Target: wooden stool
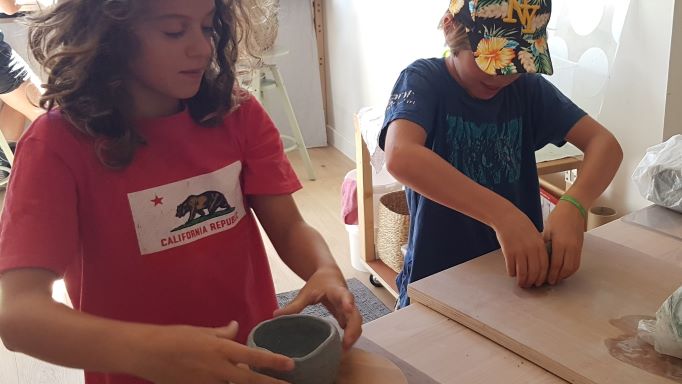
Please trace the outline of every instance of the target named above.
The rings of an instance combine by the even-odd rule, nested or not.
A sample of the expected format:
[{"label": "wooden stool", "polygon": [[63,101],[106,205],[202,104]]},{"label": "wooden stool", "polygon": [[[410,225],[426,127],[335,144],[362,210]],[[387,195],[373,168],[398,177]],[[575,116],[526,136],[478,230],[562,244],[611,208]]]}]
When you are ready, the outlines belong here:
[{"label": "wooden stool", "polygon": [[303,137],[281,74],[276,64],[271,64],[267,62],[270,59],[286,55],[289,51],[274,47],[262,54],[263,64],[254,70],[250,87],[250,90],[261,103],[263,103],[263,90],[274,87],[278,90],[292,131],[293,136],[281,135],[285,152],[289,152],[298,149],[304,164],[306,168],[309,180],[315,180],[315,175],[311,160],[305,145]]}]

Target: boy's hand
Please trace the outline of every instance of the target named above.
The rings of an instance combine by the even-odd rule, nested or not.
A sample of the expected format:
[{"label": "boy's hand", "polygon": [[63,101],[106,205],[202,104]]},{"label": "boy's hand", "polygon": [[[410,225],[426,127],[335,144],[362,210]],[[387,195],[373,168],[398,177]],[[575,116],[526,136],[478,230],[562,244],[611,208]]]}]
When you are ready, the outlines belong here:
[{"label": "boy's hand", "polygon": [[141,338],[141,346],[132,370],[136,375],[158,384],[178,384],[195,383],[210,384],[240,383],[282,384],[286,382],[250,371],[245,365],[255,367],[286,371],[294,368],[294,362],[290,358],[265,351],[253,349],[233,341],[238,329],[237,323],[233,322],[222,328],[206,328],[186,326],[158,326],[150,327]]},{"label": "boy's hand", "polygon": [[552,252],[551,263],[547,280],[549,284],[554,285],[574,274],[579,268],[581,260],[581,255],[584,237],[585,222],[579,211],[569,203],[564,201],[560,201],[550,215],[547,221],[543,235],[546,242],[551,242]]},{"label": "boy's hand", "polygon": [[286,306],[274,312],[274,316],[279,316],[300,313],[306,306],[322,303],[336,319],[344,331],[343,346],[345,350],[350,349],[360,336],[362,332],[362,318],[355,305],[353,296],[348,289],[339,270],[335,268],[327,268],[319,270],[312,275],[295,299]]},{"label": "boy's hand", "polygon": [[518,286],[525,288],[542,285],[546,282],[549,262],[546,248],[541,235],[529,218],[517,208],[505,215],[500,215],[493,228],[496,232],[497,238],[506,262],[507,271],[510,276],[517,277]]}]

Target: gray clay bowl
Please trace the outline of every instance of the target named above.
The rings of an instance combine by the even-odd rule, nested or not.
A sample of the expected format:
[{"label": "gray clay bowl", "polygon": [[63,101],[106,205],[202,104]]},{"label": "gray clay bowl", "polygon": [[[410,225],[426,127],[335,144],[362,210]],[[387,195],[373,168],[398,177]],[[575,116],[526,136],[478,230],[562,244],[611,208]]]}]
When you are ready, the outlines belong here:
[{"label": "gray clay bowl", "polygon": [[333,384],[336,378],[341,360],[342,352],[342,345],[339,332],[336,326],[324,319],[312,316],[300,315],[288,315],[265,321],[256,326],[250,333],[247,340],[247,346],[254,348],[259,348],[287,356],[293,359],[295,363],[294,371],[284,372],[265,370],[256,370],[269,376],[284,380],[293,384]]}]

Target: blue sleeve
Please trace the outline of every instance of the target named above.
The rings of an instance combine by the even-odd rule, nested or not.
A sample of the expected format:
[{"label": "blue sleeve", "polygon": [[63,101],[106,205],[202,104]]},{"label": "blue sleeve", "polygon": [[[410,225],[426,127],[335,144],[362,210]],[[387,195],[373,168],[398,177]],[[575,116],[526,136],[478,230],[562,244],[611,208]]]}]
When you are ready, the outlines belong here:
[{"label": "blue sleeve", "polygon": [[544,77],[540,75],[527,75],[535,78],[530,82],[531,90],[531,95],[530,104],[533,130],[533,134],[535,149],[538,150],[550,143],[554,144],[558,146],[562,146],[566,143],[565,139],[568,133],[578,121],[586,115],[584,111],[574,103]]},{"label": "blue sleeve", "polygon": [[403,71],[400,75],[394,86],[393,91],[388,103],[382,128],[379,138],[379,146],[383,150],[387,129],[391,122],[400,119],[408,120],[422,127],[428,135],[433,128],[434,124],[437,107],[436,103],[437,99],[437,89],[425,71],[420,71],[414,64]]}]

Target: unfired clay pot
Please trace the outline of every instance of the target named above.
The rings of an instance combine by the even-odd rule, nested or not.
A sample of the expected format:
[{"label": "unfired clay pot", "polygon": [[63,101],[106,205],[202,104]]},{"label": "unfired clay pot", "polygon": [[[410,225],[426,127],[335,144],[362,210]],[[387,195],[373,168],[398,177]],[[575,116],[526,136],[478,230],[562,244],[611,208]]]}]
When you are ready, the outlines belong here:
[{"label": "unfired clay pot", "polygon": [[287,372],[278,372],[266,370],[256,370],[264,374],[284,380],[293,384],[333,384],[336,378],[341,361],[342,351],[342,344],[338,328],[330,322],[322,318],[301,314],[284,316],[263,322],[256,326],[248,336],[247,345],[254,348],[261,348],[290,357],[295,361],[295,370]]}]

